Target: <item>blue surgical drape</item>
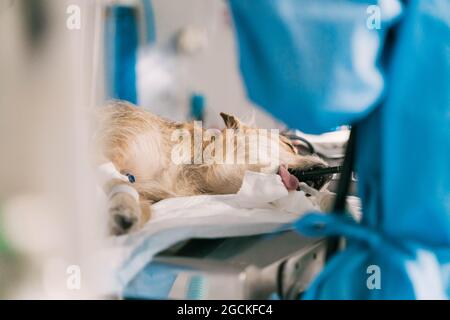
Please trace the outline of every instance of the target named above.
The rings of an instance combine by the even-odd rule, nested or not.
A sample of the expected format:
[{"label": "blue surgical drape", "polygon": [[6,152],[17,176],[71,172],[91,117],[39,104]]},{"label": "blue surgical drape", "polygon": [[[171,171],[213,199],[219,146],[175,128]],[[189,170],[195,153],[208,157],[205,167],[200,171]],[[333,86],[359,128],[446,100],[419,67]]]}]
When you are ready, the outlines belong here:
[{"label": "blue surgical drape", "polygon": [[[290,126],[309,132],[318,133],[343,124],[358,124],[358,139],[356,159],[356,169],[358,176],[358,192],[363,204],[363,218],[360,225],[337,216],[312,213],[294,224],[300,232],[313,236],[343,235],[349,240],[346,249],[333,257],[308,290],[305,298],[340,299],[405,299],[448,298],[450,294],[450,1],[446,0],[372,0],[229,0],[238,43],[241,70],[249,98]],[[380,286],[370,286],[373,266],[379,271]],[[379,27],[370,21],[381,18]],[[317,222],[326,227],[318,229],[313,227]]]}]

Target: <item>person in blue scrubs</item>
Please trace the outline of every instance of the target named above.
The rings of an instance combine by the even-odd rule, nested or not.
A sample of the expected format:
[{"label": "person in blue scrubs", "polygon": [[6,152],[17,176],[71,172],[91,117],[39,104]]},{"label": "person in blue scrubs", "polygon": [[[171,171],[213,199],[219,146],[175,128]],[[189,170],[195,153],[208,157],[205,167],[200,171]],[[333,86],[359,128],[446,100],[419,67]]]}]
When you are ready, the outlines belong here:
[{"label": "person in blue scrubs", "polygon": [[[320,133],[341,125],[358,125],[355,169],[358,176],[358,192],[363,204],[363,217],[360,224],[336,215],[312,213],[294,224],[301,233],[317,236],[343,235],[347,240],[347,247],[332,258],[307,291],[305,299],[447,299],[450,295],[450,0],[339,0],[229,0],[237,38],[241,71],[249,99],[290,126],[311,133]],[[313,228],[317,223],[324,224],[324,228]]]}]

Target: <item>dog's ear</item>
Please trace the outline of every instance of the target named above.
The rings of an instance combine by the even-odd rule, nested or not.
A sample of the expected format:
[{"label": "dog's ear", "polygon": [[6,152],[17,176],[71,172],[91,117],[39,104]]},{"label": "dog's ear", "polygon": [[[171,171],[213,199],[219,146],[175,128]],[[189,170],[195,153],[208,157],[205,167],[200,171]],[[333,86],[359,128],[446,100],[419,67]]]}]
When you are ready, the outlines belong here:
[{"label": "dog's ear", "polygon": [[224,122],[226,127],[229,129],[238,129],[241,127],[241,123],[239,119],[237,117],[221,112],[220,115],[222,118]]}]

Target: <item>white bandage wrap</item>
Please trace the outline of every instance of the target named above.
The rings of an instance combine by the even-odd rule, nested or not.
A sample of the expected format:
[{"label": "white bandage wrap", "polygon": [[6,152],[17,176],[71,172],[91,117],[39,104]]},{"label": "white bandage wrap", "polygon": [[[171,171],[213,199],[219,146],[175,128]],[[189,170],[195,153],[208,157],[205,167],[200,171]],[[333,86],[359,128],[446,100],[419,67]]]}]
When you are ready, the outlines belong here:
[{"label": "white bandage wrap", "polygon": [[112,198],[115,194],[122,193],[126,193],[133,197],[138,203],[139,201],[139,195],[137,191],[132,187],[128,185],[124,184],[121,184],[113,186],[109,194],[108,193],[108,198]]},{"label": "white bandage wrap", "polygon": [[124,175],[123,175],[117,170],[112,162],[108,162],[98,166],[97,170],[99,182],[102,187],[107,181],[114,179],[118,179],[128,183],[129,179]]}]

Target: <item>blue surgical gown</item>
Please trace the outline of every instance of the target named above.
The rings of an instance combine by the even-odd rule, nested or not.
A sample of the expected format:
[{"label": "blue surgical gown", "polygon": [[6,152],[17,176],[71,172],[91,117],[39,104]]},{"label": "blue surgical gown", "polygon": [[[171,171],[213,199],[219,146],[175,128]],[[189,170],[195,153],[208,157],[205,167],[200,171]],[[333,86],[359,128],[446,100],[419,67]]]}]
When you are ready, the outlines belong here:
[{"label": "blue surgical gown", "polygon": [[[241,73],[250,99],[290,126],[311,133],[323,132],[340,125],[358,125],[356,168],[358,176],[358,192],[363,204],[363,217],[360,225],[338,216],[313,213],[296,222],[297,229],[308,235],[318,236],[341,235],[347,238],[347,248],[334,256],[309,288],[305,297],[309,299],[447,299],[450,295],[450,0],[372,0],[229,0],[237,38]],[[374,267],[378,270],[379,285],[371,285]],[[313,228],[318,222],[326,226],[320,229]]]}]

